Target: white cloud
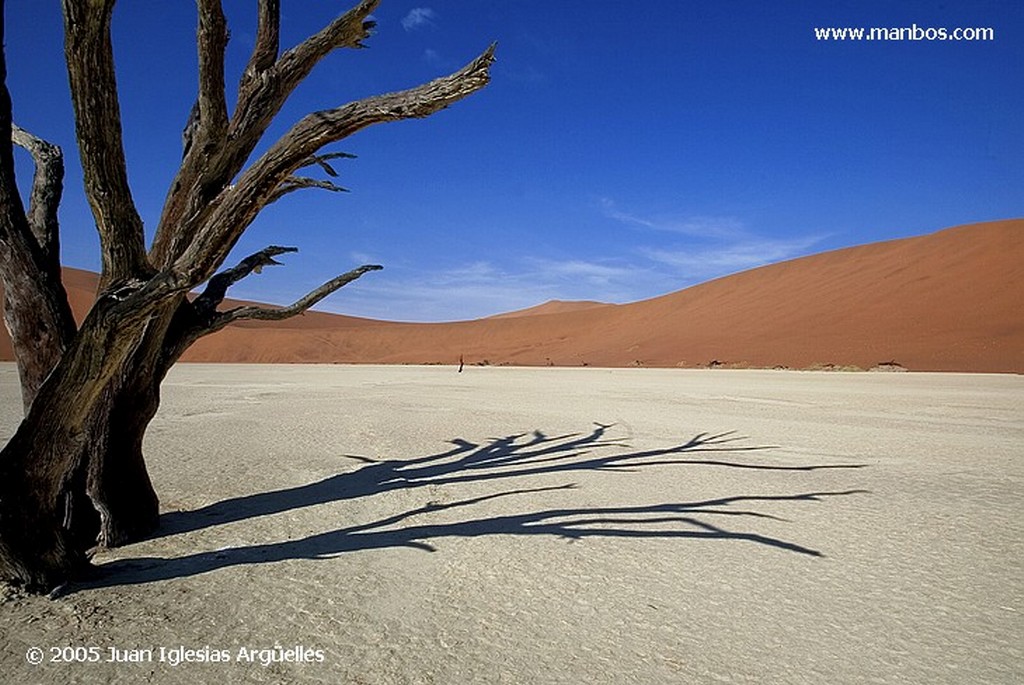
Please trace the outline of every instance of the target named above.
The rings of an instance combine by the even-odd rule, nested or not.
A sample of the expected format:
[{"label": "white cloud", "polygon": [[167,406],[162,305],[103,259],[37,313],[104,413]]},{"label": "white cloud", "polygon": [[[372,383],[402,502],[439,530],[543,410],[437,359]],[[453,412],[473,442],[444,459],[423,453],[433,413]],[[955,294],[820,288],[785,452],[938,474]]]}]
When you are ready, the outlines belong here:
[{"label": "white cloud", "polygon": [[325,310],[378,319],[427,322],[474,319],[537,305],[550,300],[593,300],[612,303],[627,303],[662,295],[718,277],[807,254],[827,235],[760,236],[737,218],[698,216],[666,219],[619,211],[611,202],[601,202],[602,214],[637,229],[636,234],[609,240],[602,250],[599,240],[584,253],[569,253],[562,259],[550,254],[504,254],[499,257],[425,267],[412,257],[394,259],[383,255],[353,255],[356,262],[381,261],[387,266],[382,274],[360,280],[323,305]]},{"label": "white cloud", "polygon": [[327,304],[327,309],[370,318],[411,321],[451,321],[478,318],[529,307],[554,299],[569,300],[595,300],[607,302],[628,302],[648,296],[652,287],[640,269],[626,264],[526,257],[501,266],[488,261],[480,261],[444,270],[423,270],[398,267],[388,269],[383,277],[367,280],[364,287],[350,290],[333,305]]},{"label": "white cloud", "polygon": [[580,281],[597,285],[607,285],[629,277],[633,270],[622,266],[617,266],[605,261],[592,261],[574,260],[560,261],[548,259],[534,259],[530,261],[538,274],[550,279],[563,279],[569,281]]},{"label": "white cloud", "polygon": [[501,276],[500,271],[489,262],[485,261],[478,261],[441,273],[440,278],[442,282],[465,283],[488,281]]},{"label": "white cloud", "polygon": [[766,237],[751,230],[739,219],[729,216],[652,217],[621,211],[610,198],[601,198],[600,203],[604,215],[636,229],[645,229],[651,233],[674,234],[678,237],[669,245],[665,245],[663,240],[650,240],[662,244],[641,246],[636,249],[637,254],[661,266],[671,268],[679,288],[741,271],[802,256],[828,236],[822,235],[802,235],[779,238]]},{"label": "white cloud", "polygon": [[[628,303],[668,293],[718,277],[805,254],[821,238],[810,236],[791,239],[750,238],[734,242],[695,242],[691,245],[642,246],[613,258],[559,260],[548,257],[519,257],[503,263],[481,260],[444,268],[421,268],[384,259],[386,270],[352,283],[317,308],[323,310],[376,319],[423,322],[469,320],[534,306],[550,300],[593,300],[612,303]],[[301,294],[297,291],[276,293],[269,301],[290,303]],[[262,299],[241,291],[233,294],[247,299]],[[356,262],[377,261],[376,257]]]},{"label": "white cloud", "polygon": [[669,248],[641,248],[640,253],[651,260],[668,266],[677,271],[678,275],[691,284],[790,259],[806,254],[810,248],[822,240],[824,236],[808,236],[799,238],[778,240],[752,237],[728,244],[719,244]]},{"label": "white cloud", "polygon": [[600,198],[601,210],[606,217],[616,220],[631,227],[703,238],[713,238],[724,239],[742,236],[745,231],[744,223],[735,217],[727,216],[651,217],[632,214],[618,209],[612,199]]},{"label": "white cloud", "polygon": [[433,24],[436,14],[433,9],[425,7],[412,9],[401,21],[403,28],[407,31],[412,31]]},{"label": "white cloud", "polygon": [[366,264],[377,263],[380,261],[370,254],[365,252],[354,251],[349,254],[350,259],[354,262],[360,264]]}]

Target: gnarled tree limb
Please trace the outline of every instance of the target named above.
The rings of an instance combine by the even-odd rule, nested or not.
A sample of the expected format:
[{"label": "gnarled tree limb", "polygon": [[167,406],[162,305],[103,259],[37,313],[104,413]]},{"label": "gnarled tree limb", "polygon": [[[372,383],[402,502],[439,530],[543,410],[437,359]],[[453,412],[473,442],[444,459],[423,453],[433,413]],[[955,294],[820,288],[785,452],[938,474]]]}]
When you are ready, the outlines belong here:
[{"label": "gnarled tree limb", "polygon": [[494,60],[495,45],[491,45],[486,51],[455,73],[407,90],[362,99],[331,110],[325,110],[308,115],[297,123],[241,175],[236,184],[224,190],[210,206],[210,213],[189,246],[171,267],[187,281],[197,284],[209,278],[259,212],[276,197],[277,190],[296,169],[304,165],[325,146],[345,138],[373,124],[428,116],[481,89],[489,82],[489,68]]},{"label": "gnarled tree limb", "polygon": [[198,113],[203,141],[222,139],[227,129],[228,117],[225,92],[224,59],[228,38],[227,26],[220,0],[198,0],[199,24],[197,36],[199,74],[199,84]]},{"label": "gnarled tree limb", "polygon": [[247,65],[243,73],[242,87],[258,77],[275,63],[279,53],[280,31],[280,0],[259,0],[258,7],[258,24],[255,45]]},{"label": "gnarled tree limb", "polygon": [[284,254],[299,251],[294,247],[270,246],[245,258],[236,266],[219,273],[212,277],[201,295],[196,298],[192,304],[196,311],[202,318],[214,313],[225,297],[229,287],[253,273],[259,274],[264,266],[281,265],[274,257]]},{"label": "gnarled tree limb", "polygon": [[225,298],[228,288],[253,273],[260,273],[265,266],[281,265],[274,257],[297,251],[294,247],[270,246],[243,259],[235,266],[219,273],[211,278],[203,292],[187,306],[187,315],[181,316],[188,321],[179,326],[180,334],[176,346],[179,355],[198,338],[220,330],[233,322],[245,319],[282,320],[301,314],[329,295],[368,272],[383,269],[381,265],[365,265],[341,275],[315,289],[288,307],[272,308],[246,305],[218,313],[217,308]]},{"label": "gnarled tree limb", "polygon": [[339,186],[328,180],[320,180],[306,177],[288,176],[271,194],[266,204],[270,204],[276,201],[285,195],[300,189],[311,188],[326,190],[333,192],[350,192],[346,188]]},{"label": "gnarled tree limb", "polygon": [[[265,69],[261,79],[244,79],[240,85],[238,103],[231,124],[232,136],[245,138],[254,133],[261,136],[293,91],[309,74],[320,60],[335,49],[363,47],[362,41],[370,35],[376,23],[366,19],[379,5],[380,0],[364,0],[355,7],[341,15],[320,31],[281,55],[272,66]],[[264,30],[268,35],[278,31],[279,13],[269,10],[264,13],[261,8],[260,19],[275,23]],[[265,53],[259,56],[265,60]]]},{"label": "gnarled tree limb", "polygon": [[[360,46],[375,24],[366,18],[379,5],[379,0],[364,0],[306,41],[278,57],[280,12],[278,0],[260,0],[256,46],[240,81],[236,106],[224,136],[210,134],[201,116],[190,117],[184,138],[191,148],[172,185],[163,209],[150,256],[159,269],[169,267],[189,246],[206,221],[219,193],[224,191],[240,171],[289,96],[321,59],[334,49]],[[210,4],[219,4],[219,0],[202,0]],[[202,146],[195,145],[198,140],[204,141]]]},{"label": "gnarled tree limb", "polygon": [[122,130],[110,32],[111,15],[115,0],[62,0],[65,22],[65,52],[75,116],[77,137],[87,194],[99,234],[102,257],[101,291],[112,283],[150,274],[144,243],[143,226],[129,188],[122,139]]},{"label": "gnarled tree limb", "polygon": [[382,265],[365,265],[340,275],[322,285],[288,306],[280,308],[269,308],[250,305],[235,308],[222,313],[218,317],[216,321],[218,329],[232,322],[245,319],[274,321],[287,319],[303,313],[329,295],[360,277],[366,273],[383,269]]},{"label": "gnarled tree limb", "polygon": [[316,165],[323,169],[329,176],[336,177],[339,175],[329,163],[330,160],[337,159],[354,159],[358,157],[354,154],[343,152],[332,152],[334,153],[317,154],[313,155],[297,168],[303,168]]},{"label": "gnarled tree limb", "polygon": [[[15,127],[11,120],[11,101],[6,85],[6,60],[0,49],[0,282],[3,286],[4,322],[10,334],[18,368],[24,409],[28,411],[43,382],[58,362],[75,333],[76,327],[60,277],[59,251],[57,241],[56,206],[61,194],[61,162],[59,149]],[[15,138],[25,143],[37,166],[31,196],[31,209],[27,215],[16,183],[12,144]],[[0,16],[0,39],[3,35],[3,20]]]},{"label": "gnarled tree limb", "polygon": [[35,169],[27,214],[28,223],[42,253],[44,260],[50,265],[59,269],[59,233],[58,210],[62,195],[64,174],[63,155],[59,147],[33,135],[16,125],[12,125],[12,142],[29,152],[35,162]]}]

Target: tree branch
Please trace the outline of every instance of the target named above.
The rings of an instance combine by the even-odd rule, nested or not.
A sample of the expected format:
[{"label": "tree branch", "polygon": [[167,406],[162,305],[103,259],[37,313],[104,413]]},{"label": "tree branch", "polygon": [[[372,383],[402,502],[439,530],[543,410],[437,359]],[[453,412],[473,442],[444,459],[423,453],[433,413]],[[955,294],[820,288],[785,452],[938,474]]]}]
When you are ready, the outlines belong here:
[{"label": "tree branch", "polygon": [[495,46],[491,45],[486,51],[455,73],[407,90],[365,98],[334,109],[315,112],[303,118],[269,149],[244,175],[238,184],[265,182],[264,176],[280,175],[286,168],[288,173],[304,164],[324,146],[347,137],[360,130],[376,123],[426,117],[483,88],[489,81],[489,67],[493,63]]},{"label": "tree branch", "polygon": [[[33,214],[41,217],[39,227],[45,242],[53,251],[46,253],[36,232],[35,222],[27,216],[17,187],[12,143],[14,138],[22,138],[32,146],[50,152],[57,150],[57,162],[60,158],[57,148],[21,132],[11,123],[11,101],[6,85],[6,58],[0,48],[0,282],[3,286],[4,322],[9,332],[18,367],[24,410],[28,411],[45,379],[60,359],[75,333],[76,327],[62,283],[56,239],[56,206],[51,207],[60,197],[58,173],[56,190],[42,187],[44,178],[52,178],[37,168],[32,191]],[[37,164],[47,166],[53,171],[53,158],[40,162],[39,157],[30,149]],[[0,45],[3,41],[4,22],[0,15]]]},{"label": "tree branch", "polygon": [[457,72],[408,90],[366,98],[335,109],[316,112],[303,118],[246,170],[235,185],[223,191],[211,206],[210,214],[199,233],[175,262],[173,269],[195,284],[203,282],[224,259],[247,227],[263,208],[276,197],[279,188],[297,168],[306,165],[322,147],[347,137],[373,124],[428,116],[481,89],[489,82],[489,68],[494,60],[495,45],[491,45],[486,51]]},{"label": "tree branch", "polygon": [[30,228],[37,242],[45,260],[59,266],[59,233],[58,210],[62,195],[64,171],[62,151],[59,147],[33,135],[16,125],[12,125],[12,142],[29,152],[35,162],[35,167],[27,217]]},{"label": "tree branch", "polygon": [[[363,0],[358,5],[341,15],[319,32],[280,56],[273,65],[263,70],[264,77],[260,79],[248,78],[248,68],[239,89],[238,104],[231,122],[232,138],[247,139],[252,135],[261,136],[295,88],[306,78],[319,61],[333,50],[345,47],[356,48],[363,47],[362,41],[368,38],[376,23],[366,19],[379,5],[380,0]],[[265,13],[261,5],[261,28],[266,24],[266,33],[276,38],[279,20],[278,12],[268,6]],[[259,59],[265,60],[269,48],[259,49]],[[257,60],[257,50],[254,50],[250,65]],[[265,43],[270,44],[270,37]]]},{"label": "tree branch", "polygon": [[341,47],[358,48],[364,47],[362,41],[369,37],[377,23],[366,19],[379,6],[380,0],[362,0],[358,5],[340,16],[319,32],[281,56],[275,69],[281,81],[282,90],[289,93],[306,78],[312,69],[321,59],[332,51]]},{"label": "tree branch", "polygon": [[292,92],[326,54],[335,49],[345,47],[360,47],[375,24],[366,18],[379,5],[379,0],[364,0],[316,34],[279,57],[279,0],[260,0],[256,45],[240,81],[236,106],[224,135],[216,138],[204,137],[200,131],[206,123],[190,121],[184,137],[187,144],[203,137],[205,144],[217,140],[216,148],[195,153],[196,145],[191,143],[193,154],[187,156],[172,185],[163,209],[151,252],[152,262],[162,269],[173,264],[191,244],[210,212],[214,200],[240,172],[276,115]]},{"label": "tree branch", "polygon": [[305,177],[289,176],[271,194],[266,204],[270,204],[277,201],[282,197],[294,191],[306,188],[314,188],[326,190],[333,192],[350,192],[346,188],[339,186],[328,180],[321,180]]},{"label": "tree branch", "polygon": [[259,274],[264,266],[281,265],[274,257],[284,254],[299,251],[294,247],[270,246],[247,257],[234,267],[217,274],[211,278],[202,294],[193,301],[193,305],[200,317],[207,318],[214,313],[225,297],[229,287],[253,273]]},{"label": "tree branch", "polygon": [[218,317],[217,330],[232,322],[245,319],[254,320],[268,320],[273,321],[287,319],[302,313],[342,287],[357,279],[366,273],[383,269],[381,265],[364,265],[358,268],[338,276],[322,285],[304,296],[291,305],[281,308],[269,308],[254,306],[244,306],[235,308],[222,313]]},{"label": "tree branch", "polygon": [[217,274],[211,278],[203,292],[189,304],[185,303],[186,310],[179,312],[181,318],[180,333],[174,348],[178,356],[198,338],[220,330],[233,322],[244,319],[281,320],[301,314],[329,295],[368,272],[383,269],[381,265],[365,265],[341,275],[315,289],[288,307],[280,308],[271,308],[248,305],[239,307],[223,312],[218,312],[217,308],[225,298],[228,288],[253,273],[260,273],[265,266],[280,265],[275,256],[298,251],[293,247],[270,246],[245,258],[235,266]]},{"label": "tree branch", "polygon": [[220,0],[198,0],[199,20],[197,39],[199,74],[199,126],[204,142],[208,140],[222,141],[228,122],[225,88],[224,65],[225,52],[228,41],[228,31]]},{"label": "tree branch", "polygon": [[278,58],[280,37],[280,0],[259,0],[258,9],[258,25],[255,45],[251,56],[243,74],[242,88],[249,84],[272,66]]},{"label": "tree branch", "polygon": [[110,23],[114,0],[63,0],[65,31],[65,56],[75,114],[77,135],[86,191],[99,233],[103,264],[100,286],[101,290],[112,283],[152,273],[145,254],[143,225],[130,192],[122,140],[122,130],[110,32]]},{"label": "tree branch", "polygon": [[329,175],[337,178],[338,174],[328,162],[333,159],[354,159],[358,157],[354,154],[343,152],[332,152],[334,153],[317,154],[313,155],[297,168],[304,168],[316,165],[320,167]]}]

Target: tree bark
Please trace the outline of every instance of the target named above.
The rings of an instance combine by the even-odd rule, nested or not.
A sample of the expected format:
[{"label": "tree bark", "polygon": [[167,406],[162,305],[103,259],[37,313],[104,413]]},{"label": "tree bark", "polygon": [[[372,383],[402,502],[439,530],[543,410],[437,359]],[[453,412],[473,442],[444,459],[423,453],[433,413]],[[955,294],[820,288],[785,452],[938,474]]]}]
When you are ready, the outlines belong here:
[{"label": "tree bark", "polygon": [[[11,101],[6,85],[6,60],[0,50],[0,279],[4,294],[4,322],[9,332],[17,361],[24,409],[27,411],[44,380],[62,356],[74,333],[76,327],[60,276],[57,210],[61,195],[63,178],[63,164],[60,150],[13,125],[11,118]],[[12,144],[14,140],[31,153],[36,165],[29,208],[26,214],[15,180]],[[0,15],[0,37],[3,33],[3,19]]]},{"label": "tree bark", "polygon": [[146,256],[143,225],[130,191],[123,145],[119,102],[110,29],[111,17],[115,0],[63,0],[65,35],[65,54],[76,124],[76,131],[87,196],[97,225],[102,256],[101,291],[112,285],[153,275]]},{"label": "tree bark", "polygon": [[30,589],[46,591],[80,571],[87,562],[86,550],[96,544],[83,543],[87,520],[94,517],[85,505],[82,487],[87,479],[88,455],[96,448],[95,439],[107,435],[112,427],[103,425],[105,410],[117,392],[121,371],[136,346],[143,320],[102,299],[96,304],[59,363],[45,381],[14,436],[0,453],[0,577],[20,582]]}]

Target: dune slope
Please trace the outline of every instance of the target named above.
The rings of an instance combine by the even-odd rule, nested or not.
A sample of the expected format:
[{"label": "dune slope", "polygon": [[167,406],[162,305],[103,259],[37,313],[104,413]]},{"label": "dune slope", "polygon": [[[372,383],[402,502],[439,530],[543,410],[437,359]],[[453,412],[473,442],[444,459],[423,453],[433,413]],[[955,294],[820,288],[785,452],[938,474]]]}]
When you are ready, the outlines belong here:
[{"label": "dune slope", "polygon": [[[462,357],[469,364],[689,367],[716,365],[744,367],[871,367],[890,361],[912,370],[1024,373],[1024,226],[1024,220],[1018,219],[955,227],[932,234],[838,250],[758,268],[649,300],[623,305],[592,303],[553,303],[503,316],[456,323],[422,324],[383,322],[317,313],[278,323],[245,323],[199,341],[185,356],[186,361],[454,364]],[[80,273],[68,288],[79,301]],[[9,342],[0,339],[0,355],[9,354]]]}]

